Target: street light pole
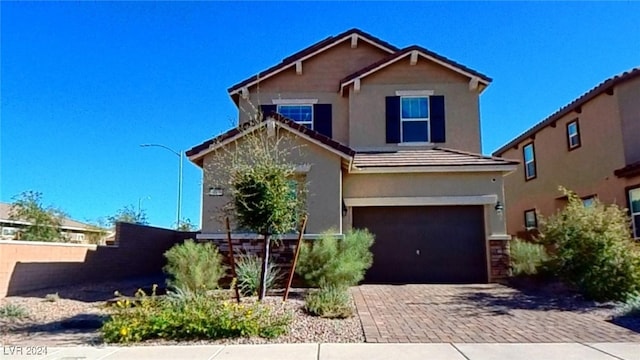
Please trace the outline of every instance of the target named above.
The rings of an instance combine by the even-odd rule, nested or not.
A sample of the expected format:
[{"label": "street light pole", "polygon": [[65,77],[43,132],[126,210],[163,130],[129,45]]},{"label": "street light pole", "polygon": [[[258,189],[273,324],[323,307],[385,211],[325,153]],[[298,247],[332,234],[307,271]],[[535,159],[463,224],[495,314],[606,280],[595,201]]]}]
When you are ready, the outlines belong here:
[{"label": "street light pole", "polygon": [[182,151],[179,152],[174,150],[173,149],[161,144],[141,144],[140,147],[159,147],[169,151],[179,157],[179,161],[178,182],[177,209],[177,218],[176,227],[179,227],[181,223],[181,213],[182,201],[183,167],[183,160],[184,152]]}]

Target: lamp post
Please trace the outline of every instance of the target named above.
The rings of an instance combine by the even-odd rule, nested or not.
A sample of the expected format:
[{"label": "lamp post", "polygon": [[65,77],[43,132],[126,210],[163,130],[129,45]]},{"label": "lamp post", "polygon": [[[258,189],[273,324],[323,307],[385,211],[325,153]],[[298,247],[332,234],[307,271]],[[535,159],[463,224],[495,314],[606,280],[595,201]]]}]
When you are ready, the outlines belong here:
[{"label": "lamp post", "polygon": [[179,157],[179,162],[178,184],[177,207],[177,219],[176,226],[179,227],[181,222],[182,193],[183,171],[183,153],[181,150],[180,152],[173,150],[173,149],[161,144],[141,144],[140,147],[159,147],[169,151]]}]

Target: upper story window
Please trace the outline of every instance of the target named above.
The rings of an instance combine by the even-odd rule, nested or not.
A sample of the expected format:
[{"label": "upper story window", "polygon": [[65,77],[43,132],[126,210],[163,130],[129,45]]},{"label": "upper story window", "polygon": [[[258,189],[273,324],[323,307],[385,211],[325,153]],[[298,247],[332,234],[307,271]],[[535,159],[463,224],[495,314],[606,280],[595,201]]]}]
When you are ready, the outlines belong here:
[{"label": "upper story window", "polygon": [[385,140],[387,144],[421,145],[425,143],[446,143],[445,99],[444,95],[434,95],[432,90],[396,90],[396,96],[385,96],[385,120],[386,136]]},{"label": "upper story window", "polygon": [[628,190],[629,204],[629,209],[632,220],[633,234],[634,238],[640,240],[640,186],[632,189]]},{"label": "upper story window", "polygon": [[429,105],[429,98],[427,97],[410,96],[410,97],[401,97],[401,134],[402,142],[430,142]]},{"label": "upper story window", "polygon": [[277,110],[278,113],[284,116],[308,127],[313,130],[313,105],[297,105],[278,105]]},{"label": "upper story window", "polygon": [[533,143],[529,143],[523,147],[524,168],[525,170],[525,180],[534,179],[537,175],[536,171],[535,152]]},{"label": "upper story window", "polygon": [[580,147],[581,143],[580,135],[579,130],[578,120],[577,119],[573,121],[572,121],[567,124],[567,133],[568,149],[571,150]]}]

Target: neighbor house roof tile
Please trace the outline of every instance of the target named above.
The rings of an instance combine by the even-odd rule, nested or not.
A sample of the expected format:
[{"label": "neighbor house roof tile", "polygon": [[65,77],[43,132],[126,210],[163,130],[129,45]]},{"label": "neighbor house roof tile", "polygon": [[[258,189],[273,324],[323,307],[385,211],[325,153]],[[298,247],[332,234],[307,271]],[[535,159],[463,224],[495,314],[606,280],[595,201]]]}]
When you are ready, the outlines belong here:
[{"label": "neighbor house roof tile", "polygon": [[516,146],[523,141],[533,136],[538,132],[557,121],[564,116],[579,108],[586,103],[599,95],[608,91],[612,91],[615,86],[640,76],[640,68],[636,68],[610,78],[604,81],[557,111],[528,130],[523,133],[494,152],[493,155],[500,156],[509,149]]},{"label": "neighbor house roof tile", "polygon": [[640,161],[639,161],[628,165],[620,169],[615,170],[614,173],[617,177],[631,177],[640,176]]}]

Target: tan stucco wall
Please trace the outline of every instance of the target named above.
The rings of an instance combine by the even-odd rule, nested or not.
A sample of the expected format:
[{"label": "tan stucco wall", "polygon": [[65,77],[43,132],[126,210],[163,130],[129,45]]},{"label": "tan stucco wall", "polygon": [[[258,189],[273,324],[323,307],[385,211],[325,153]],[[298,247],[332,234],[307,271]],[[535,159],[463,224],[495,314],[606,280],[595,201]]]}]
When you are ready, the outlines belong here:
[{"label": "tan stucco wall", "polygon": [[[310,234],[320,233],[333,227],[339,232],[341,217],[341,200],[340,196],[341,166],[341,160],[339,156],[301,138],[296,138],[291,144],[295,149],[291,151],[289,159],[291,163],[299,165],[310,164],[310,169],[306,176],[308,194],[307,195],[307,207],[309,215],[306,232]],[[229,200],[228,196],[216,197],[207,195],[209,188],[216,185],[215,177],[224,176],[222,172],[216,170],[219,159],[215,153],[210,153],[204,157],[204,164],[202,233],[219,233],[226,232],[225,225],[220,217],[221,209]],[[287,134],[287,130],[280,130],[283,134]]]},{"label": "tan stucco wall", "polygon": [[640,76],[634,79],[626,82],[615,88],[615,94],[618,100],[619,109],[623,135],[626,163],[629,164],[640,161]]},{"label": "tan stucco wall", "polygon": [[354,148],[384,147],[395,148],[397,146],[386,144],[385,96],[395,96],[395,90],[433,90],[435,95],[445,95],[446,142],[436,145],[477,153],[481,153],[479,109],[479,95],[477,91],[469,91],[469,79],[453,71],[424,59],[420,58],[417,64],[412,66],[407,58],[400,61],[362,79],[360,92],[356,92],[352,85],[349,90],[349,132],[350,138],[349,145]]},{"label": "tan stucco wall", "polygon": [[[627,207],[624,187],[632,184],[633,179],[628,180],[617,178],[612,172],[625,166],[623,138],[619,114],[617,94],[617,88],[614,95],[602,94],[582,106],[582,113],[573,112],[558,120],[555,128],[548,126],[536,134],[534,142],[536,162],[537,178],[525,182],[524,177],[523,146],[533,141],[529,139],[520,143],[517,149],[510,148],[501,156],[522,161],[515,172],[505,177],[505,186],[507,221],[507,231],[513,235],[524,230],[524,211],[535,208],[544,215],[548,216],[564,205],[564,201],[558,199],[561,195],[557,187],[561,185],[574,191],[581,197],[597,195],[600,200],[607,203],[615,203],[623,207]],[[582,146],[571,151],[567,149],[566,124],[578,118]]]},{"label": "tan stucco wall", "polygon": [[[502,173],[496,172],[477,173],[471,172],[459,172],[455,173],[419,173],[413,174],[409,173],[395,174],[350,174],[345,176],[343,180],[343,198],[371,198],[394,197],[434,197],[496,195],[498,200],[504,203],[503,188],[503,178]],[[487,236],[494,234],[505,234],[505,227],[504,216],[497,215],[493,204],[485,206],[485,217],[487,228]],[[345,230],[351,228],[351,209],[350,209],[343,225]]]},{"label": "tan stucco wall", "polygon": [[[250,97],[249,101],[256,107],[261,104],[272,104],[272,99],[318,99],[318,103],[332,104],[332,122],[334,139],[345,144],[348,144],[348,99],[341,96],[338,92],[338,87],[341,79],[358,70],[385,57],[389,54],[363,41],[359,41],[357,48],[351,48],[350,41],[346,41],[320,54],[302,62],[302,74],[298,75],[294,66],[272,77],[268,78],[249,88]],[[239,118],[241,123],[247,121],[253,112],[252,107],[246,99],[239,98]]]},{"label": "tan stucco wall", "polygon": [[272,104],[272,99],[317,99],[317,104],[332,104],[332,138],[344,144],[348,144],[348,99],[340,96],[335,92],[306,92],[302,93],[286,92],[280,93],[268,93],[252,94],[250,100],[240,99],[241,111],[240,109],[242,123],[248,120],[253,112],[253,108],[248,102],[249,100],[253,104]]}]

